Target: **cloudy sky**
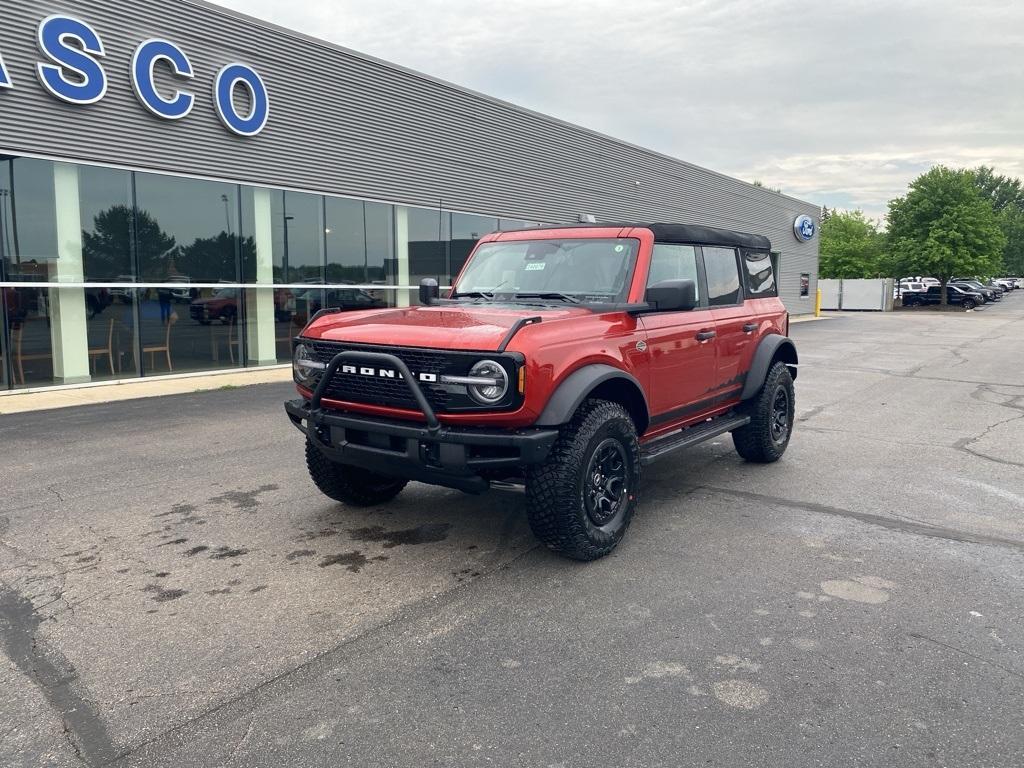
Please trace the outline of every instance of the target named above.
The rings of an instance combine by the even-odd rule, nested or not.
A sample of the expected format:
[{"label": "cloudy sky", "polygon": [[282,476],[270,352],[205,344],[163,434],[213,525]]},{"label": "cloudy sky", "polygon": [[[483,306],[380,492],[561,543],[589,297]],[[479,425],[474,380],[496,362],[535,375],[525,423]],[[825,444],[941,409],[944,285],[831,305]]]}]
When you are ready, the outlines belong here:
[{"label": "cloudy sky", "polygon": [[792,0],[504,0],[498,4],[463,0],[217,0],[220,4],[746,180],[756,179],[806,200],[844,208],[859,208],[877,218],[916,175],[937,163],[958,166],[994,165],[1001,173],[1024,177],[1024,3],[1008,0],[837,0],[811,3]]}]

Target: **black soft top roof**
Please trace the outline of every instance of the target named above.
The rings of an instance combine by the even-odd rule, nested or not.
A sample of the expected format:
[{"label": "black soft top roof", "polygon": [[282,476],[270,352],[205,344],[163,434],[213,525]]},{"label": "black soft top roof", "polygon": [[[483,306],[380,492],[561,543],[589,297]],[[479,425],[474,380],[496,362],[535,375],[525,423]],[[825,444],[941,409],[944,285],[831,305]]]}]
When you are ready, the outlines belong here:
[{"label": "black soft top roof", "polygon": [[761,251],[771,250],[771,241],[765,236],[706,226],[685,224],[660,223],[615,222],[611,223],[554,225],[530,228],[534,230],[541,229],[600,228],[636,227],[648,229],[652,231],[657,242],[722,246],[742,248]]}]

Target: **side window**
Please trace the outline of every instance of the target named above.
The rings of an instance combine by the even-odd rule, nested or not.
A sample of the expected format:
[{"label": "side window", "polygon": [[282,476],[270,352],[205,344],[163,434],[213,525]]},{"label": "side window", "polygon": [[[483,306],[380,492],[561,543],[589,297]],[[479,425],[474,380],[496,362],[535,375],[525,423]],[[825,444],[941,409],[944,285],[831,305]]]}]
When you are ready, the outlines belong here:
[{"label": "side window", "polygon": [[700,300],[700,294],[695,247],[690,245],[655,243],[653,250],[647,284],[649,286],[666,280],[683,279],[693,280],[697,288],[697,299]]},{"label": "side window", "polygon": [[735,249],[705,246],[703,249],[704,263],[707,281],[709,302],[711,306],[718,306],[738,304],[741,300],[740,281]]},{"label": "side window", "polygon": [[768,252],[744,252],[744,258],[746,289],[747,296],[751,298],[759,298],[777,296],[777,291],[772,260]]}]

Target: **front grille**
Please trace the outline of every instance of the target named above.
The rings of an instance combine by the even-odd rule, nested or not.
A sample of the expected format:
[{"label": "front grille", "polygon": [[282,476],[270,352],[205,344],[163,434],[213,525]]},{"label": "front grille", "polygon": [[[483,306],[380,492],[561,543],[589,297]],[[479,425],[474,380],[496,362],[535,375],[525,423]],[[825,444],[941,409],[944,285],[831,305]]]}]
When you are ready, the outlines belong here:
[{"label": "front grille", "polygon": [[[478,410],[482,407],[471,398],[464,386],[439,383],[442,375],[466,376],[474,364],[482,359],[493,359],[505,366],[510,382],[515,382],[515,363],[511,358],[496,353],[449,351],[416,348],[363,345],[303,340],[311,348],[317,360],[327,364],[341,351],[385,353],[394,355],[403,361],[414,375],[433,374],[438,378],[437,383],[419,381],[419,385],[431,407],[438,413],[466,410]],[[339,368],[323,392],[324,398],[414,410],[418,411],[419,407],[404,379],[362,375],[358,373],[343,373]],[[510,391],[501,404],[487,410],[502,410],[514,404],[515,396],[514,387],[510,387]],[[375,369],[386,367],[367,360],[366,365]],[[357,358],[350,363],[358,367],[360,363]]]}]

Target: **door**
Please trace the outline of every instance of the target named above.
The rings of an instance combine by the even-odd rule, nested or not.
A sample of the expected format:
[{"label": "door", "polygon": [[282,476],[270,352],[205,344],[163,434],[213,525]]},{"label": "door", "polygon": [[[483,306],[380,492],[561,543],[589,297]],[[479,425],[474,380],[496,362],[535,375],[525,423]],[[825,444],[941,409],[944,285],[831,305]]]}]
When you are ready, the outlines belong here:
[{"label": "door", "polygon": [[641,321],[646,332],[650,365],[649,405],[651,414],[651,428],[655,429],[704,410],[703,401],[710,397],[709,390],[714,387],[716,376],[714,322],[699,277],[699,260],[695,246],[674,244],[654,244],[647,285],[670,279],[691,279],[697,287],[699,307],[688,311],[643,314]]},{"label": "door", "polygon": [[717,332],[717,377],[711,391],[721,400],[741,389],[750,366],[759,325],[757,316],[745,305],[745,297],[740,276],[737,251],[733,248],[706,246],[702,248],[704,269],[706,274],[708,302]]}]

